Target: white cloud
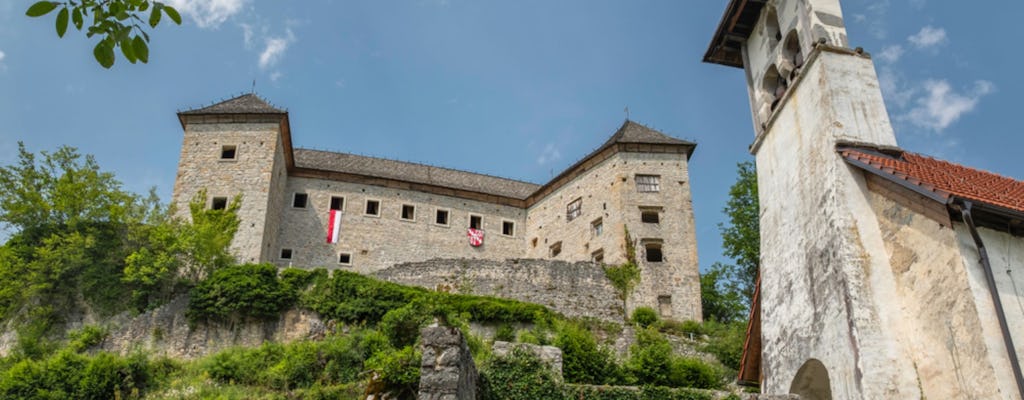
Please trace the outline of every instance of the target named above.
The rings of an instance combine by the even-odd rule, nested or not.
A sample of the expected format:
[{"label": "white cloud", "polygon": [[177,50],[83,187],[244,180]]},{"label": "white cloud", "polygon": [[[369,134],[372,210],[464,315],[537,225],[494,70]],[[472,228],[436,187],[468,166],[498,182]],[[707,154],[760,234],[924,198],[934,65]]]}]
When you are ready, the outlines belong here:
[{"label": "white cloud", "polygon": [[217,28],[224,22],[231,17],[240,12],[249,0],[166,0],[168,4],[174,7],[181,13],[190,16],[200,28]]},{"label": "white cloud", "polygon": [[906,84],[902,76],[890,67],[886,66],[882,66],[879,71],[879,82],[881,90],[886,101],[894,104],[901,108],[906,107],[909,102],[917,92],[917,89]]},{"label": "white cloud", "polygon": [[251,49],[253,45],[253,40],[254,34],[252,26],[248,24],[244,23],[240,23],[239,25],[243,32],[243,36],[244,44],[246,49]]},{"label": "white cloud", "polygon": [[4,52],[2,51],[0,51],[0,62],[2,62],[5,58],[6,57]]},{"label": "white cloud", "polygon": [[548,143],[543,150],[537,160],[538,165],[543,165],[550,162],[553,162],[561,158],[560,152],[553,143]]},{"label": "white cloud", "polygon": [[980,80],[975,82],[974,86],[964,93],[958,93],[944,80],[929,80],[924,82],[923,87],[926,94],[916,100],[916,104],[903,118],[915,125],[936,131],[941,131],[953,123],[965,114],[972,111],[982,97],[991,93],[995,90],[994,84],[988,81]]},{"label": "white cloud", "polygon": [[895,63],[900,59],[904,52],[903,46],[897,45],[891,45],[883,48],[881,52],[878,53],[878,58],[882,61],[888,63]]},{"label": "white cloud", "polygon": [[266,40],[266,46],[259,56],[259,66],[261,69],[265,69],[276,64],[286,51],[289,46],[295,39],[292,31],[289,29],[284,37],[268,37]]},{"label": "white cloud", "polygon": [[925,26],[916,34],[909,36],[908,39],[914,46],[920,49],[927,49],[941,44],[945,42],[947,38],[946,31],[942,28],[935,28],[931,26]]},{"label": "white cloud", "polygon": [[274,71],[276,72],[271,73],[269,77],[272,82],[275,82],[280,79],[283,75],[284,74],[279,71]]}]

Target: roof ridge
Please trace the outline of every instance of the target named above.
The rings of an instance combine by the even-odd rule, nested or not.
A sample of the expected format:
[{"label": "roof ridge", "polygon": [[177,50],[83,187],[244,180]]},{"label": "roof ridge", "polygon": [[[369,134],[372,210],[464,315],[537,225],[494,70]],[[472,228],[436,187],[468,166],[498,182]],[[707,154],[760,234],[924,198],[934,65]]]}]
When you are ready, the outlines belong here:
[{"label": "roof ridge", "polygon": [[254,92],[243,93],[228,99],[223,99],[217,102],[213,102],[205,107],[193,108],[178,112],[181,114],[286,114],[287,110],[281,109],[275,106],[269,101]]},{"label": "roof ridge", "polygon": [[518,179],[471,171],[455,168],[428,164],[420,162],[403,160],[379,156],[359,154],[347,152],[313,149],[297,147],[293,150],[311,151],[323,153],[361,157],[407,164],[425,167],[442,169],[450,171],[465,173],[515,182],[537,186],[543,186],[540,184]]}]

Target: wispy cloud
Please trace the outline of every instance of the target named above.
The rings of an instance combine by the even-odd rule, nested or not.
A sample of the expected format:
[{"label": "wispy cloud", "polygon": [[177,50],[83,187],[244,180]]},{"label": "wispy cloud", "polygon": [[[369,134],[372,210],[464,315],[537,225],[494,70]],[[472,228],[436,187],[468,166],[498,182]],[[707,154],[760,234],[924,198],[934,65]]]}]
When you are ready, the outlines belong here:
[{"label": "wispy cloud", "polygon": [[548,143],[543,150],[537,160],[538,165],[542,165],[559,160],[561,156],[560,152],[554,143]]},{"label": "wispy cloud", "polygon": [[904,53],[904,48],[900,45],[891,45],[883,48],[881,52],[878,54],[878,58],[883,62],[891,64],[897,62],[901,57]]},{"label": "wispy cloud", "polygon": [[882,66],[879,70],[879,84],[886,101],[902,109],[906,107],[915,94],[919,91],[917,88],[907,83],[901,74],[889,66]]},{"label": "wispy cloud", "polygon": [[265,49],[260,53],[258,65],[262,69],[266,69],[276,64],[284,54],[290,45],[295,39],[294,35],[290,29],[288,29],[285,36],[272,37],[268,37],[265,42]]},{"label": "wispy cloud", "polygon": [[240,23],[239,26],[242,30],[243,34],[243,38],[244,44],[246,49],[252,49],[253,45],[254,34],[252,25],[245,23]]},{"label": "wispy cloud", "polygon": [[4,60],[6,56],[4,52],[1,49],[0,52],[0,62],[1,64]]},{"label": "wispy cloud", "polygon": [[925,26],[917,33],[908,37],[909,42],[919,49],[928,49],[944,43],[947,39],[946,31],[942,28],[937,28],[930,26]]},{"label": "wispy cloud", "polygon": [[853,19],[856,23],[865,25],[871,35],[877,39],[884,39],[888,33],[884,23],[890,7],[890,0],[881,0],[879,1],[872,1],[864,9],[863,13],[856,13],[852,14]]},{"label": "wispy cloud", "polygon": [[249,0],[166,0],[168,4],[174,7],[182,14],[189,16],[201,28],[217,28],[224,22],[242,10]]},{"label": "wispy cloud", "polygon": [[929,80],[924,82],[923,87],[925,93],[915,101],[915,106],[907,113],[902,118],[917,126],[938,132],[943,130],[959,119],[963,115],[974,110],[981,98],[995,91],[995,85],[991,82],[983,80],[976,81],[972,87],[962,92],[955,91],[946,80]]}]

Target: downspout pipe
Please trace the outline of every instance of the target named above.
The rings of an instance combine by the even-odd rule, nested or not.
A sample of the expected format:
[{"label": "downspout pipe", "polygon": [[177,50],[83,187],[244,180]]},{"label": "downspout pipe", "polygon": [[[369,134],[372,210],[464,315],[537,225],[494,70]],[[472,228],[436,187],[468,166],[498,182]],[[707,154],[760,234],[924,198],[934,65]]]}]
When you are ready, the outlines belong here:
[{"label": "downspout pipe", "polygon": [[981,263],[985,272],[988,287],[1000,326],[1002,335],[1021,400],[1024,399],[1024,379],[1014,345],[1006,319],[1005,314],[998,291],[986,248],[978,232],[971,213],[972,205],[970,201],[964,200],[961,210],[961,215],[968,228],[975,243],[980,256]]}]

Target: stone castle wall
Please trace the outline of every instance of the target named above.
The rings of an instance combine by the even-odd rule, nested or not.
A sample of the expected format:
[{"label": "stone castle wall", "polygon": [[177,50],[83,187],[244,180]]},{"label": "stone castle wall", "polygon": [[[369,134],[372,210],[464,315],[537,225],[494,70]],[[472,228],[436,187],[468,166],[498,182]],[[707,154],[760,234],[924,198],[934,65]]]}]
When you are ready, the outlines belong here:
[{"label": "stone castle wall", "polygon": [[[281,169],[274,161],[280,159],[280,141],[277,123],[264,123],[198,124],[188,124],[184,137],[172,202],[177,208],[179,215],[189,215],[189,202],[200,190],[207,190],[207,207],[214,197],[226,197],[229,201],[238,194],[242,194],[242,203],[238,214],[241,222],[230,250],[243,262],[259,261],[267,246],[265,242],[266,232],[266,220],[272,202],[267,191],[277,180],[274,174]],[[221,160],[222,145],[237,145],[236,159]]]},{"label": "stone castle wall", "polygon": [[601,265],[588,262],[569,262],[553,260],[524,259],[496,260],[437,259],[430,261],[400,264],[374,273],[377,278],[391,282],[459,293],[483,295],[515,299],[547,306],[569,317],[593,317],[605,320],[619,322],[623,321],[622,304],[615,289],[607,279]]},{"label": "stone castle wall", "polygon": [[[278,253],[271,260],[281,266],[292,264],[305,267],[347,268],[362,273],[369,273],[398,263],[448,257],[491,259],[502,259],[520,256],[524,243],[522,232],[514,232],[510,237],[502,234],[502,221],[513,221],[516,231],[521,231],[525,220],[524,209],[421,192],[342,182],[303,178],[289,178],[284,195],[286,203],[280,216],[279,247],[293,249],[292,260],[281,260]],[[345,198],[339,242],[335,244],[326,243],[329,204],[332,195]],[[483,246],[474,247],[469,244],[466,231],[469,225],[469,214],[481,216],[485,237]],[[290,200],[296,192],[309,194],[307,208],[293,208]],[[380,201],[379,216],[365,215],[366,200]],[[437,225],[435,217],[438,209],[448,210],[448,225]],[[414,205],[414,220],[401,219],[402,205]],[[343,252],[351,255],[351,265],[339,265],[337,256]]]}]

